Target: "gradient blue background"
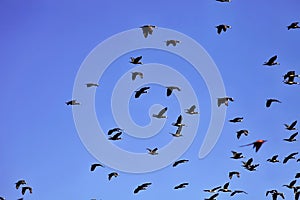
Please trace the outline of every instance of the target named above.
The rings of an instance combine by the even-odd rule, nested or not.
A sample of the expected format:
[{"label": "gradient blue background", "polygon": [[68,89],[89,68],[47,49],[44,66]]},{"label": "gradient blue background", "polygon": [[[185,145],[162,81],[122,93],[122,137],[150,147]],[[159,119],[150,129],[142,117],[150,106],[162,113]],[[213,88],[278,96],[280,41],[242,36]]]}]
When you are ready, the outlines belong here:
[{"label": "gradient blue background", "polygon": [[[299,11],[300,5],[297,0],[251,1],[242,1],[234,0],[230,3],[220,3],[213,0],[176,2],[170,1],[63,1],[56,3],[49,1],[17,1],[1,0],[0,5],[1,40],[0,50],[1,89],[2,93],[0,103],[1,116],[0,153],[0,195],[9,199],[21,198],[21,192],[14,189],[14,182],[24,178],[33,189],[33,195],[26,194],[24,199],[89,199],[93,198],[106,200],[111,199],[201,199],[211,196],[201,190],[225,184],[228,180],[228,172],[234,170],[241,171],[241,179],[234,177],[230,184],[230,189],[244,189],[249,195],[236,195],[231,199],[263,199],[267,189],[277,189],[285,193],[287,199],[292,199],[292,191],[282,187],[293,179],[300,165],[293,160],[284,165],[267,163],[266,159],[278,153],[280,161],[288,154],[299,150],[299,141],[289,144],[281,140],[293,133],[285,130],[283,124],[299,119],[299,86],[290,86],[282,84],[282,75],[291,69],[299,73],[299,58],[300,30],[287,30],[286,26],[295,21],[300,21]],[[209,111],[208,94],[201,78],[192,78],[193,85],[201,85],[196,89],[203,91],[203,100],[199,100],[203,126],[191,147],[182,157],[191,161],[174,169],[170,166],[162,170],[146,174],[128,174],[120,172],[119,178],[108,181],[107,174],[115,170],[107,168],[98,169],[93,173],[89,171],[90,164],[98,161],[93,158],[81,143],[74,125],[71,108],[66,106],[64,102],[71,99],[74,80],[78,69],[85,58],[95,46],[114,34],[144,25],[151,24],[179,31],[193,38],[205,48],[217,65],[223,78],[228,96],[232,96],[236,101],[228,106],[226,120],[239,116],[244,116],[244,122],[240,124],[225,124],[221,137],[214,149],[205,159],[199,160],[197,156],[209,118],[205,117]],[[261,163],[256,172],[249,172],[241,168],[241,161],[230,160],[231,150],[242,151],[248,158],[253,157],[255,163]],[[240,145],[249,143],[259,139],[268,139],[257,154],[249,147],[239,148]],[[121,68],[130,68],[128,58],[137,54],[150,55],[158,53],[140,51],[121,58],[115,63],[126,62]],[[133,188],[144,182],[154,182],[147,191],[143,191],[137,195],[133,195]],[[261,64],[275,54],[281,66],[266,67]],[[217,36],[215,26],[223,23],[231,25],[232,29]],[[101,102],[101,95],[110,92],[110,88],[100,88],[102,92],[97,93],[97,108],[101,113],[101,105],[108,102]],[[250,135],[237,141],[235,131],[246,128],[250,130]],[[284,103],[272,105],[270,109],[265,108],[266,98],[279,98]],[[164,62],[171,65],[174,60],[170,60],[166,57],[144,59],[144,62]],[[107,77],[120,76],[122,71],[112,66],[112,70],[106,72]],[[108,119],[103,122],[107,129],[115,127],[110,113],[106,113]],[[176,191],[172,187],[182,182],[190,182],[189,186],[184,190]],[[133,118],[139,119],[141,124],[147,124],[146,116],[133,111]],[[119,145],[132,151],[134,143],[123,144],[121,140]],[[164,95],[156,92],[158,100],[150,103],[161,103],[158,99],[165,101]],[[177,111],[169,114],[170,122],[179,115]],[[228,194],[220,194],[218,199],[229,199]],[[167,140],[158,140],[157,146],[163,146]],[[104,77],[103,82],[111,80]],[[144,150],[140,147],[137,152]]]}]

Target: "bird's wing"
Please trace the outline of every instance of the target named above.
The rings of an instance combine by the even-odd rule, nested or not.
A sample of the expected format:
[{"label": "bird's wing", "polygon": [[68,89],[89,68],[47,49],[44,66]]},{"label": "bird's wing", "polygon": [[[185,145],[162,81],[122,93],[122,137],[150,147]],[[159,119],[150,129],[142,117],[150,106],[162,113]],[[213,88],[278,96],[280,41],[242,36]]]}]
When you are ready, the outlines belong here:
[{"label": "bird's wing", "polygon": [[172,94],[172,90],[168,88],[167,89],[167,96],[170,96]]},{"label": "bird's wing", "polygon": [[277,59],[277,55],[276,55],[272,57],[271,57],[268,62],[269,63],[275,63],[273,62]]},{"label": "bird's wing", "polygon": [[163,108],[158,114],[159,116],[163,116],[163,114],[167,111],[167,107]]},{"label": "bird's wing", "polygon": [[256,153],[257,151],[258,153],[258,151],[262,145],[262,143],[255,143],[254,145]]},{"label": "bird's wing", "polygon": [[181,124],[182,120],[182,115],[180,115],[177,119],[176,124]]},{"label": "bird's wing", "polygon": [[292,128],[294,128],[297,123],[297,120],[293,122],[290,126]]},{"label": "bird's wing", "polygon": [[289,185],[293,187],[297,181],[298,180],[295,180],[291,181]]},{"label": "bird's wing", "polygon": [[266,107],[270,107],[270,106],[272,102],[269,98],[266,102]]},{"label": "bird's wing", "polygon": [[136,71],[135,73],[134,71],[132,74],[132,80],[135,80],[137,75]]},{"label": "bird's wing", "polygon": [[180,162],[179,161],[175,161],[173,165],[171,166],[176,167]]},{"label": "bird's wing", "polygon": [[294,139],[298,134],[298,132],[295,133],[290,136],[290,139]]},{"label": "bird's wing", "polygon": [[192,112],[195,111],[196,105],[192,105],[189,110]]},{"label": "bird's wing", "polygon": [[179,126],[177,129],[175,134],[180,134],[182,130],[182,126]]},{"label": "bird's wing", "polygon": [[139,62],[142,58],[142,56],[139,56],[135,58],[135,62]]},{"label": "bird's wing", "polygon": [[119,132],[117,133],[112,137],[118,138],[122,133],[123,132]]},{"label": "bird's wing", "polygon": [[217,29],[217,33],[220,34],[222,30],[222,27],[218,26],[216,27]]},{"label": "bird's wing", "polygon": [[148,28],[147,27],[143,27],[142,29],[144,37],[147,38],[148,36]]},{"label": "bird's wing", "polygon": [[229,182],[228,182],[224,184],[223,188],[226,189],[228,188],[229,184]]}]

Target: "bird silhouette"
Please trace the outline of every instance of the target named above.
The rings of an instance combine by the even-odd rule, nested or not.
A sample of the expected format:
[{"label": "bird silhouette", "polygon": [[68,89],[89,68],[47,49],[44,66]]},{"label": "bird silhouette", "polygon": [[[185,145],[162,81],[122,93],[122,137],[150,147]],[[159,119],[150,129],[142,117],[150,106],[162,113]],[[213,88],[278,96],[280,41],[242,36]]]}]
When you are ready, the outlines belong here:
[{"label": "bird silhouette", "polygon": [[96,168],[97,167],[105,167],[101,164],[99,163],[95,163],[91,165],[90,170],[90,171],[94,171]]},{"label": "bird silhouette", "polygon": [[229,26],[231,25],[221,24],[217,26],[216,25],[217,31],[218,32],[216,33],[221,34],[222,30],[224,32],[228,31],[226,30],[233,27]]},{"label": "bird silhouette", "polygon": [[167,40],[166,42],[165,40],[166,46],[169,46],[171,43],[174,47],[175,46],[181,42],[178,40]]},{"label": "bird silhouette", "polygon": [[299,22],[293,22],[288,26],[287,27],[288,30],[293,29],[295,29],[300,28],[299,24],[298,26]]},{"label": "bird silhouette", "polygon": [[293,152],[295,153],[292,153],[285,157],[283,161],[283,164],[287,163],[290,159],[296,159],[295,156],[296,154],[297,156],[298,152]]},{"label": "bird silhouette", "polygon": [[4,197],[0,197],[0,200],[5,200],[5,198]]},{"label": "bird silhouette", "polygon": [[170,96],[172,94],[173,90],[181,91],[181,89],[179,87],[175,86],[169,86],[165,87],[167,88],[167,96]]},{"label": "bird silhouette", "polygon": [[237,134],[237,138],[240,139],[240,138],[243,133],[246,137],[247,135],[248,137],[249,131],[244,129],[242,130],[240,130],[236,132]]},{"label": "bird silhouette", "polygon": [[278,195],[279,196],[283,199],[285,199],[284,194],[280,192],[279,192],[276,190],[270,190],[266,192],[266,196],[268,196],[270,193],[272,195],[272,199],[275,200],[277,200]]},{"label": "bird silhouette", "polygon": [[231,2],[231,0],[217,0],[215,1],[222,2]]},{"label": "bird silhouette", "polygon": [[288,138],[282,140],[289,142],[293,142],[296,141],[296,138],[295,138],[298,134],[298,132],[297,132],[293,134]]},{"label": "bird silhouette", "polygon": [[139,57],[134,58],[136,57],[130,57],[130,63],[137,65],[138,64],[144,64],[140,61],[142,58],[142,56],[137,56]]},{"label": "bird silhouette", "polygon": [[216,198],[219,194],[220,193],[215,193],[217,194],[214,194],[208,198],[205,198],[205,200],[216,200]]},{"label": "bird silhouette", "polygon": [[155,28],[157,27],[153,25],[146,25],[139,27],[142,29],[144,37],[146,38],[149,36],[147,35],[152,35],[154,27]]},{"label": "bird silhouette", "polygon": [[266,107],[269,108],[273,102],[281,103],[282,102],[276,99],[267,99],[266,103]]},{"label": "bird silhouette", "polygon": [[239,177],[240,179],[240,172],[236,171],[230,171],[228,177],[229,175],[229,179],[232,179],[233,176],[236,175],[238,179]]},{"label": "bird silhouette", "polygon": [[243,121],[243,117],[237,117],[228,121],[234,123],[242,122]]},{"label": "bird silhouette", "polygon": [[110,135],[115,132],[120,132],[123,130],[121,128],[117,127],[115,128],[113,128],[109,130],[107,134]]},{"label": "bird silhouette", "polygon": [[232,102],[235,100],[231,97],[221,97],[223,98],[218,98],[217,100],[217,104],[219,108],[222,104],[226,104],[224,105],[228,106],[228,102],[231,101]]},{"label": "bird silhouette", "polygon": [[22,186],[22,195],[24,195],[27,190],[28,190],[31,195],[32,191],[32,188],[28,186],[24,186],[23,188]]},{"label": "bird silhouette", "polygon": [[297,181],[298,180],[294,180],[292,181],[288,184],[284,184],[283,187],[288,187],[286,188],[293,189],[294,188]]},{"label": "bird silhouette", "polygon": [[295,178],[300,178],[300,173],[296,173]]},{"label": "bird silhouette", "polygon": [[234,190],[230,195],[230,196],[234,196],[236,194],[245,193],[243,194],[248,194],[248,193],[242,190]]},{"label": "bird silhouette", "polygon": [[114,135],[109,137],[108,139],[110,140],[117,141],[115,140],[119,140],[123,139],[120,137],[122,133],[123,132],[119,132],[115,134]]},{"label": "bird silhouette", "polygon": [[289,71],[285,74],[284,75],[283,77],[285,81],[287,78],[293,77],[291,78],[298,77],[300,76],[298,75],[296,75],[295,71]]},{"label": "bird silhouette", "polygon": [[142,190],[146,190],[152,183],[144,183],[140,185],[136,188],[135,187],[134,194],[136,194],[140,191]]},{"label": "bird silhouette", "polygon": [[143,73],[141,72],[131,72],[132,74],[132,80],[135,80],[138,75],[142,80],[143,78]]},{"label": "bird silhouette", "polygon": [[120,175],[116,172],[112,172],[108,174],[108,180],[111,180],[112,177],[117,177]]},{"label": "bird silhouette", "polygon": [[268,140],[258,140],[252,143],[240,146],[241,147],[253,145],[253,148],[255,148],[255,150],[257,153],[260,148],[261,148],[262,144],[266,142]]},{"label": "bird silhouette", "polygon": [[182,126],[178,126],[178,127],[175,133],[170,133],[172,136],[177,137],[181,137],[182,136],[181,132],[182,130]]},{"label": "bird silhouette", "polygon": [[218,186],[216,187],[215,187],[211,189],[207,189],[203,190],[205,192],[214,193],[218,191],[222,186]]},{"label": "bird silhouette", "polygon": [[80,105],[79,101],[78,103],[77,100],[71,100],[66,102],[65,101],[66,105]]},{"label": "bird silhouette", "polygon": [[152,116],[156,118],[160,118],[158,119],[162,118],[166,118],[168,117],[164,115],[168,109],[166,106],[165,108],[161,109],[158,114],[153,114]]},{"label": "bird silhouette", "polygon": [[244,157],[241,152],[230,151],[232,152],[232,157],[229,158],[238,159],[244,158]]},{"label": "bird silhouette", "polygon": [[100,85],[96,83],[87,83],[86,86],[89,87],[98,87]]},{"label": "bird silhouette", "polygon": [[300,192],[300,191],[298,191],[294,193],[295,200],[299,200]]},{"label": "bird silhouette", "polygon": [[185,108],[185,113],[192,115],[194,114],[198,114],[200,113],[195,111],[196,107],[196,105],[192,105],[190,108],[186,109]]},{"label": "bird silhouette", "polygon": [[297,120],[293,122],[289,125],[288,124],[284,124],[285,128],[288,130],[296,130],[295,125],[296,127],[297,121]]},{"label": "bird silhouette", "polygon": [[218,190],[218,192],[233,192],[229,189],[228,188],[230,183],[228,182],[224,184],[223,187]]},{"label": "bird silhouette", "polygon": [[156,155],[158,154],[157,150],[158,152],[158,148],[154,148],[154,149],[147,148],[149,154],[152,155]]},{"label": "bird silhouette", "polygon": [[273,163],[280,162],[278,159],[278,155],[274,155],[273,157],[272,155],[272,158],[267,159],[267,161]]},{"label": "bird silhouette", "polygon": [[15,183],[16,187],[17,190],[21,185],[23,185],[27,184],[25,180],[21,179],[22,180],[19,180]]},{"label": "bird silhouette", "polygon": [[139,98],[141,95],[142,94],[149,92],[147,90],[151,89],[149,88],[151,87],[143,87],[139,89],[140,90],[135,91],[135,98]]},{"label": "bird silhouette", "polygon": [[268,60],[268,61],[263,64],[264,65],[271,66],[275,65],[279,65],[280,63],[279,62],[275,62],[276,58],[277,60],[277,55],[276,55],[272,57]]},{"label": "bird silhouette", "polygon": [[181,115],[176,119],[178,120],[174,123],[171,124],[174,126],[178,126],[176,127],[185,126],[185,124],[182,124],[182,118],[183,120],[182,115]]},{"label": "bird silhouette", "polygon": [[188,185],[190,184],[186,182],[187,183],[182,183],[174,187],[174,189],[179,189],[184,188]]},{"label": "bird silhouette", "polygon": [[175,167],[180,164],[182,164],[187,162],[190,160],[184,159],[176,161],[175,161],[172,166]]}]

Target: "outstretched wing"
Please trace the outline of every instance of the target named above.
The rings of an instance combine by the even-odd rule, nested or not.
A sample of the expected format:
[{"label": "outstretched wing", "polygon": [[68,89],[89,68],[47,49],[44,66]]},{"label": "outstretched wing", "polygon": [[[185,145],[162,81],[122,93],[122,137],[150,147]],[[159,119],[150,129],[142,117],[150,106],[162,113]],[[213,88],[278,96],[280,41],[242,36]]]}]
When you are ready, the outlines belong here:
[{"label": "outstretched wing", "polygon": [[158,114],[159,116],[163,116],[163,114],[167,111],[167,107],[163,108]]}]

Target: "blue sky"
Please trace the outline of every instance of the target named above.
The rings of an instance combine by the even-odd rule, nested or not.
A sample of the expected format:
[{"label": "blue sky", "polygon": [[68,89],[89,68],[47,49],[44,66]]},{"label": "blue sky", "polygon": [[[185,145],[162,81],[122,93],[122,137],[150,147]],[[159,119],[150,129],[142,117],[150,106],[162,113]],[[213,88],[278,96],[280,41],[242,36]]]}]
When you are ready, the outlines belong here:
[{"label": "blue sky", "polygon": [[[19,199],[22,193],[14,188],[14,182],[24,178],[33,189],[33,193],[24,195],[24,199],[100,199],[104,200],[121,198],[126,199],[151,199],[155,198],[190,199],[203,199],[210,196],[202,191],[229,182],[228,172],[234,170],[241,171],[241,179],[234,177],[230,182],[230,189],[241,189],[247,191],[248,195],[237,195],[231,199],[263,199],[267,189],[277,189],[285,194],[287,199],[292,199],[292,191],[281,186],[290,182],[299,170],[299,164],[292,160],[286,164],[278,163],[274,164],[265,162],[271,155],[279,154],[280,161],[290,153],[300,150],[298,141],[290,144],[281,140],[295,132],[285,130],[283,124],[299,120],[299,85],[283,85],[281,76],[291,69],[299,73],[299,58],[300,30],[287,30],[286,26],[292,22],[300,20],[299,12],[300,4],[297,0],[278,1],[240,1],[234,0],[230,3],[220,3],[213,0],[177,2],[153,0],[148,2],[132,1],[123,2],[113,1],[61,1],[57,3],[50,1],[13,1],[3,0],[0,4],[1,44],[0,48],[1,80],[0,88],[3,93],[0,106],[2,123],[0,152],[1,162],[0,168],[1,180],[0,196],[10,199]],[[73,119],[72,108],[65,105],[65,101],[72,99],[73,85],[78,71],[83,61],[96,46],[111,36],[130,29],[137,28],[146,24],[151,24],[181,32],[192,38],[204,47],[217,66],[223,79],[227,94],[236,100],[227,107],[226,121],[219,140],[208,156],[201,160],[198,159],[198,152],[210,119],[210,105],[209,94],[201,76],[196,76],[192,67],[182,59],[164,52],[149,50],[139,50],[120,56],[105,73],[101,80],[95,96],[97,116],[105,131],[116,126],[109,108],[110,102],[109,95],[118,77],[134,68],[128,62],[130,56],[142,55],[145,63],[156,62],[170,66],[184,74],[194,87],[201,109],[199,130],[191,146],[181,157],[191,161],[176,168],[170,166],[154,172],[143,174],[124,173],[108,167],[98,169],[94,172],[89,172],[90,164],[99,162],[90,154],[80,140]],[[169,133],[176,130],[170,125],[180,113],[175,95],[167,99],[158,86],[151,85],[151,92],[142,97],[139,102],[132,99],[129,106],[132,117],[138,124],[143,125],[149,123],[148,110],[152,104],[160,104],[169,106],[168,118],[164,127],[159,134],[149,140],[129,140],[130,136],[123,134],[123,140],[114,143],[120,147],[131,151],[142,152],[147,145],[162,147],[171,139]],[[230,160],[231,150],[242,151],[247,158],[253,157],[255,163],[261,163],[256,172],[249,172],[242,168],[240,160]],[[251,147],[238,147],[259,139],[268,140],[256,154]],[[153,182],[148,190],[135,195],[133,193],[134,187],[144,182]],[[274,55],[278,55],[279,66],[269,67],[261,65]],[[224,23],[233,26],[225,33],[217,35],[215,26]],[[272,105],[270,109],[265,108],[265,101],[269,98],[278,98],[283,103]],[[235,132],[241,129],[249,129],[250,135],[237,140]],[[243,115],[244,121],[239,124],[229,124],[228,119]],[[172,188],[183,181],[191,184],[185,189],[177,191]],[[121,175],[109,182],[106,175],[113,171],[118,171]],[[218,199],[229,199],[228,194],[220,194]]]}]

